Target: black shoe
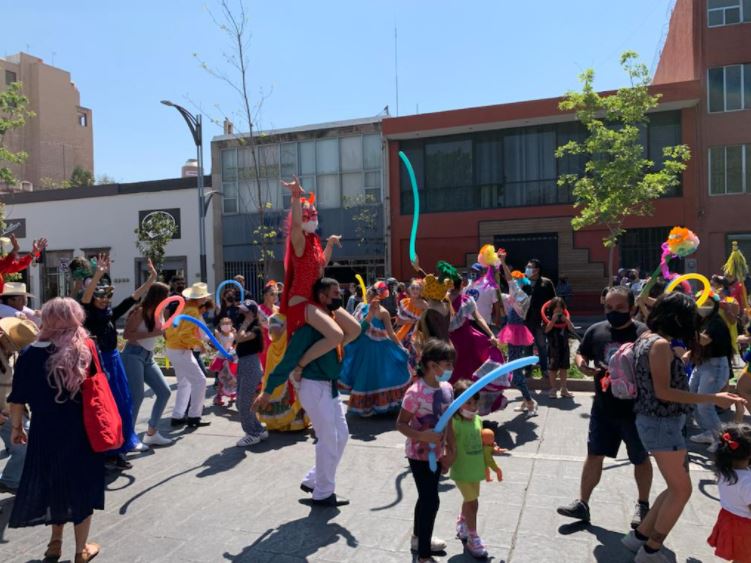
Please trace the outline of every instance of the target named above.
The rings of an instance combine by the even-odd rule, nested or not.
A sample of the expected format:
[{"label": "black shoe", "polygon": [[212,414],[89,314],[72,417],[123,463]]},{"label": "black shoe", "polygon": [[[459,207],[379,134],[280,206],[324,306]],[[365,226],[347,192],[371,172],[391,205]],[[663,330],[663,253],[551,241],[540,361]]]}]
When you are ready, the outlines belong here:
[{"label": "black shoe", "polygon": [[200,417],[188,417],[187,420],[186,425],[191,428],[195,428],[208,426],[212,423],[208,421],[202,421]]},{"label": "black shoe", "polygon": [[334,507],[347,505],[351,502],[349,500],[341,497],[337,497],[337,494],[333,494],[328,497],[320,500],[316,499],[312,500],[313,505],[320,506]]},{"label": "black shoe", "polygon": [[567,506],[561,506],[557,508],[557,513],[561,515],[589,523],[590,519],[590,511],[588,505],[582,501],[577,499]]},{"label": "black shoe", "polygon": [[172,418],[171,421],[170,425],[173,427],[178,427],[186,424],[188,420],[187,418]]},{"label": "black shoe", "polygon": [[633,515],[631,522],[631,528],[635,530],[639,527],[649,511],[649,507],[648,503],[636,502]]},{"label": "black shoe", "polygon": [[300,484],[300,488],[303,492],[308,493],[312,493],[314,489],[308,486],[303,483],[304,484]]},{"label": "black shoe", "polygon": [[120,454],[116,459],[115,464],[114,464],[116,468],[121,469],[130,469],[132,468],[132,464],[123,456],[125,455]]}]

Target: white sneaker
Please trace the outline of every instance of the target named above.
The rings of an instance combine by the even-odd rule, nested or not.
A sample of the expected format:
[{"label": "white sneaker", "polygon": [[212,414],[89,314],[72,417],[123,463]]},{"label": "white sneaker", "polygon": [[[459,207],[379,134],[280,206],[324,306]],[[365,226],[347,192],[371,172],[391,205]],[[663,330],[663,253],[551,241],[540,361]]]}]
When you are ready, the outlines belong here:
[{"label": "white sneaker", "polygon": [[[431,552],[440,552],[445,551],[447,547],[447,543],[443,540],[436,537],[431,537]],[[418,539],[416,535],[412,535],[411,540],[411,550],[417,553],[418,549]]]},{"label": "white sneaker", "polygon": [[265,440],[269,438],[269,433],[265,428],[259,436],[258,436],[260,440]]},{"label": "white sneaker", "polygon": [[261,442],[261,435],[251,435],[247,434],[236,443],[236,447],[247,447],[251,446],[256,445]]},{"label": "white sneaker", "polygon": [[712,453],[712,454],[716,453],[717,450],[719,446],[719,441],[714,441],[709,445],[707,449],[708,453]]},{"label": "white sneaker", "polygon": [[150,449],[148,445],[144,442],[140,441],[129,451],[138,452],[144,452],[149,450]]},{"label": "white sneaker", "polygon": [[143,439],[143,443],[152,446],[164,446],[171,445],[174,441],[161,435],[158,431],[151,435],[145,434]]},{"label": "white sneaker", "polygon": [[636,536],[633,530],[621,538],[622,544],[630,551],[634,553],[638,552],[646,542],[639,540]]},{"label": "white sneaker", "polygon": [[668,563],[669,559],[664,555],[662,549],[656,552],[651,554],[647,553],[643,546],[642,546],[636,554],[634,561],[636,563]]},{"label": "white sneaker", "polygon": [[704,432],[699,434],[691,436],[689,440],[694,443],[707,444],[712,444],[714,441],[713,433],[709,432]]}]

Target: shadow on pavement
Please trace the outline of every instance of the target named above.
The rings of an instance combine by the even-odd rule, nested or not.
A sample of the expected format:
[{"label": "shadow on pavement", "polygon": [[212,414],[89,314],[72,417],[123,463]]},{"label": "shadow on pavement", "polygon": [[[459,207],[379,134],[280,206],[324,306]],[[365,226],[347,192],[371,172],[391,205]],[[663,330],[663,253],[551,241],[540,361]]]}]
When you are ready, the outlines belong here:
[{"label": "shadow on pavement", "polygon": [[392,502],[388,504],[383,506],[369,509],[372,511],[377,511],[386,510],[392,508],[397,505],[402,501],[404,496],[402,483],[411,473],[409,468],[407,468],[397,476],[395,481],[396,495],[396,499]]},{"label": "shadow on pavement", "polygon": [[538,417],[527,418],[525,413],[520,413],[520,415],[500,425],[497,421],[484,421],[483,426],[493,430],[496,437],[496,442],[501,448],[510,449],[516,448],[529,442],[533,442],[538,439],[538,435],[536,431],[538,425],[534,420]]},{"label": "shadow on pavement", "polygon": [[329,521],[341,512],[335,508],[326,508],[314,507],[307,517],[285,523],[274,529],[269,529],[260,536],[257,540],[237,554],[223,553],[224,560],[242,563],[248,563],[267,560],[271,561],[274,555],[284,555],[305,560],[316,553],[319,549],[337,542],[343,537],[349,547],[358,547],[358,541],[345,527]]},{"label": "shadow on pavement", "polygon": [[[600,545],[596,546],[593,552],[594,560],[599,562],[616,563],[631,563],[634,559],[634,554],[623,546],[621,539],[624,535],[624,531],[614,531],[584,522],[573,522],[575,523],[561,525],[558,529],[558,533],[565,536],[580,532],[586,532],[596,537]],[[668,561],[675,561],[675,554],[667,548],[663,548],[662,553],[667,557]]]},{"label": "shadow on pavement", "polygon": [[14,495],[3,499],[0,503],[0,544],[5,544],[9,542],[5,537],[5,531],[8,525],[9,521],[15,498]]},{"label": "shadow on pavement", "polygon": [[382,414],[364,418],[357,415],[347,415],[347,421],[350,432],[350,439],[367,442],[375,440],[378,435],[389,432],[394,431],[396,423],[396,412]]}]

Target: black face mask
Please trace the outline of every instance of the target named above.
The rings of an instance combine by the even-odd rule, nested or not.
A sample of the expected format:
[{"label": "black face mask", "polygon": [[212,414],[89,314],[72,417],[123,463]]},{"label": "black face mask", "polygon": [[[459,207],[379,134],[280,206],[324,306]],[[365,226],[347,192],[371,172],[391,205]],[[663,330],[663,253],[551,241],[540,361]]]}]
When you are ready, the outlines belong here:
[{"label": "black face mask", "polygon": [[613,328],[617,328],[621,327],[625,325],[631,320],[631,315],[627,312],[611,311],[606,314],[606,318],[609,323]]},{"label": "black face mask", "polygon": [[326,305],[327,309],[332,312],[337,310],[337,309],[341,308],[343,300],[340,298],[333,298],[330,303]]}]

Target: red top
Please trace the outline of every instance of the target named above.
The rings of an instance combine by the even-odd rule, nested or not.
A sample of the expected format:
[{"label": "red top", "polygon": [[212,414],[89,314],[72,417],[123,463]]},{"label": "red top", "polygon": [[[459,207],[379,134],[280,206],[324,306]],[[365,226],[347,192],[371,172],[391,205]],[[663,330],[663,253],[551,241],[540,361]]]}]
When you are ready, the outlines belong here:
[{"label": "red top", "polygon": [[2,292],[4,285],[4,280],[2,274],[7,273],[16,273],[25,270],[31,263],[34,257],[31,253],[19,259],[16,254],[12,253],[4,257],[0,258],[0,292]]},{"label": "red top", "polygon": [[325,264],[325,260],[319,237],[315,234],[304,233],[305,245],[303,255],[298,258],[289,238],[285,266],[285,284],[280,309],[283,314],[287,313],[290,299],[295,296],[301,296],[310,301],[312,300],[312,289],[315,282],[321,277]]}]

